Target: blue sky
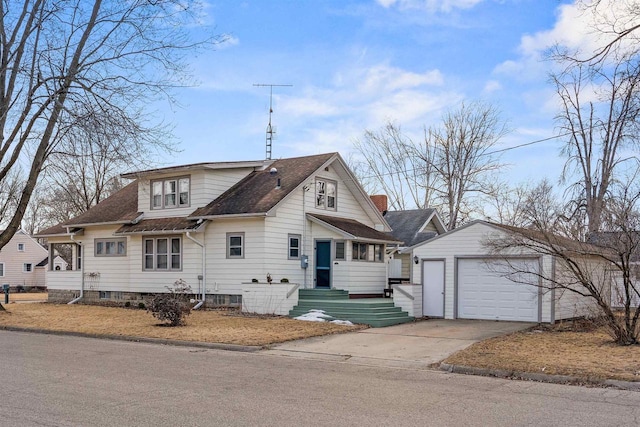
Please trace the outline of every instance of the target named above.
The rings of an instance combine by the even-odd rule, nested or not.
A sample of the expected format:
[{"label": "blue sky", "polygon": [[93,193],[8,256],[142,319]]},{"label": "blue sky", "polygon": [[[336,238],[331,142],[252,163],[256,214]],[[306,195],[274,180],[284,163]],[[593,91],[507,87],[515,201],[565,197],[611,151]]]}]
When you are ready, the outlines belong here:
[{"label": "blue sky", "polygon": [[[292,84],[292,87],[274,88],[273,122],[278,131],[272,152],[275,158],[339,151],[345,158],[353,151],[352,144],[367,129],[379,129],[389,120],[399,124],[404,132],[418,139],[424,126],[437,125],[443,112],[465,100],[485,100],[497,106],[513,131],[500,142],[499,148],[505,148],[556,135],[553,118],[556,112],[552,88],[546,80],[551,65],[542,59],[545,49],[554,42],[577,45],[585,44],[584,26],[574,5],[570,1],[550,0],[408,0],[209,1],[205,5],[204,21],[231,38],[214,51],[206,52],[190,61],[200,86],[179,90],[176,94],[183,107],[161,111],[165,121],[175,126],[174,133],[182,151],[170,159],[165,159],[165,164],[255,159],[264,158],[269,102],[269,88],[253,87],[254,83]],[[563,163],[559,153],[562,140],[553,140],[506,152],[502,160],[511,165],[505,172],[506,179],[514,183],[547,177],[556,182]]]}]

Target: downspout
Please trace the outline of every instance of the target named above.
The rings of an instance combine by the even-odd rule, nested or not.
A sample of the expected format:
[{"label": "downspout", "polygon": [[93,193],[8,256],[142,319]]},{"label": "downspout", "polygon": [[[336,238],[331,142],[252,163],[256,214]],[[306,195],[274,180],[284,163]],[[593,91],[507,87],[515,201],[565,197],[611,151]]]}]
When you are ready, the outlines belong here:
[{"label": "downspout", "polygon": [[201,247],[202,253],[202,279],[201,300],[192,308],[195,310],[199,309],[204,305],[206,296],[206,248],[204,244],[191,236],[191,232],[187,231],[185,234],[186,237]]},{"label": "downspout", "polygon": [[[310,189],[307,183],[302,188],[302,214],[303,226],[301,248],[302,246],[303,255],[308,255],[306,249],[306,231],[307,227],[306,210],[305,204],[306,200],[306,192]],[[306,289],[307,285],[308,263],[306,268],[304,268],[304,275],[303,288]]]},{"label": "downspout", "polygon": [[[71,241],[75,243],[80,247],[81,251],[81,263],[80,267],[81,277],[81,282],[80,295],[76,298],[69,302],[68,301],[68,305],[74,304],[82,299],[83,297],[85,281],[84,272],[84,260],[85,256],[82,242],[75,240],[73,233],[70,236]],[[76,253],[76,260],[78,258]]]}]

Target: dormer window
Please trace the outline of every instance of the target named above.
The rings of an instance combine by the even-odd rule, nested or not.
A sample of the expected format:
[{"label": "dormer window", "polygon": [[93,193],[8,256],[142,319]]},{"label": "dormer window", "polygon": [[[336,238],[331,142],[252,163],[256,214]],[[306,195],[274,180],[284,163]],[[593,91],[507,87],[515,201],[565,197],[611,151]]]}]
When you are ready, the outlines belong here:
[{"label": "dormer window", "polygon": [[336,192],[337,185],[335,181],[333,181],[322,179],[316,179],[316,208],[323,209],[332,210],[336,210],[336,202],[337,190]]},{"label": "dormer window", "polygon": [[188,207],[190,203],[190,177],[182,177],[160,180],[151,181],[151,205],[152,209],[157,209],[183,207]]}]

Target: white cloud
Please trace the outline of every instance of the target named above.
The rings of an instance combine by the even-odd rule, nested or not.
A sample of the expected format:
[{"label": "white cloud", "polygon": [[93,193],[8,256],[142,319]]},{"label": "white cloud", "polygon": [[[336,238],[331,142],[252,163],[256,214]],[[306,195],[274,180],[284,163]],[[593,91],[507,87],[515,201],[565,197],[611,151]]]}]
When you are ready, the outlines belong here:
[{"label": "white cloud", "polygon": [[[553,28],[535,33],[523,35],[518,48],[519,58],[506,61],[495,67],[494,72],[515,77],[521,79],[538,78],[549,70],[549,62],[545,61],[545,57],[551,48],[558,46],[588,56],[593,53],[609,39],[595,29],[599,27],[606,28],[606,20],[614,21],[623,27],[627,27],[638,22],[629,19],[626,11],[627,3],[616,0],[603,0],[599,5],[596,16],[593,9],[585,9],[576,3],[560,5],[557,9],[557,19]],[[628,20],[621,18],[626,15]]]},{"label": "white cloud", "polygon": [[484,95],[485,94],[489,94],[493,93],[502,89],[502,86],[500,82],[496,80],[490,80],[485,83],[483,90]]},{"label": "white cloud", "polygon": [[344,67],[334,75],[330,83],[325,87],[310,86],[298,91],[299,96],[286,94],[278,98],[278,125],[287,132],[281,135],[279,142],[297,154],[308,154],[331,151],[350,152],[353,140],[361,137],[366,129],[376,130],[389,121],[397,122],[404,130],[419,133],[423,126],[429,126],[439,121],[442,111],[460,102],[463,98],[462,94],[445,85],[445,76],[437,69],[415,72],[395,67],[383,63],[365,67]]},{"label": "white cloud", "polygon": [[431,12],[450,12],[454,9],[470,9],[484,0],[377,0],[378,4],[386,8],[397,7],[401,10],[414,9],[422,9]]},{"label": "white cloud", "polygon": [[357,88],[362,92],[368,92],[391,91],[417,87],[425,85],[442,85],[444,81],[443,77],[439,70],[433,70],[420,74],[406,71],[385,65],[378,65],[365,71],[362,81]]}]

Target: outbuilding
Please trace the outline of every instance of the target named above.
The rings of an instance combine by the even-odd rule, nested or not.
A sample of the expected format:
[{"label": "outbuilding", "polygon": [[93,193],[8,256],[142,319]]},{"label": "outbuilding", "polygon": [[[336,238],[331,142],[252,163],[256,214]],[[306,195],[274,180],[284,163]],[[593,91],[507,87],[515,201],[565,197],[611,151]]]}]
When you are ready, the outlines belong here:
[{"label": "outbuilding", "polygon": [[[563,289],[557,289],[545,282],[545,277],[550,278],[563,273],[561,264],[551,255],[524,249],[510,251],[507,258],[497,257],[485,246],[488,239],[501,237],[514,232],[514,228],[483,221],[474,221],[407,249],[412,251],[415,261],[411,273],[412,284],[405,287],[403,294],[409,294],[420,300],[413,303],[415,308],[421,307],[422,315],[432,317],[537,322],[552,323],[558,320],[583,316],[593,313],[594,305],[591,299]],[[529,273],[520,273],[516,281],[502,271],[507,263]],[[594,261],[594,268],[598,268],[598,261]]]}]

